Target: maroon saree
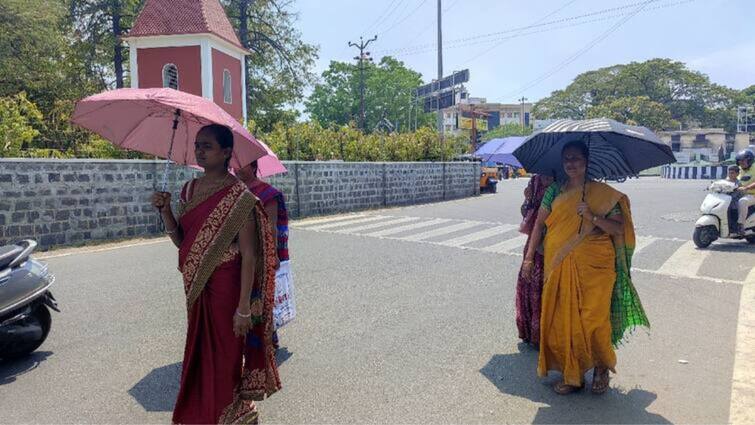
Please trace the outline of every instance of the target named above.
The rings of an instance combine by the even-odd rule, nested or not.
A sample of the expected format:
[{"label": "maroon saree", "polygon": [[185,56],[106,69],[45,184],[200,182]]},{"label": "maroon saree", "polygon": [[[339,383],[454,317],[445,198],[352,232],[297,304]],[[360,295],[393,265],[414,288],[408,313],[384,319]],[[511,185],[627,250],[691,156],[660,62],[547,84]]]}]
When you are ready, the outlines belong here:
[{"label": "maroon saree", "polygon": [[[522,341],[534,345],[539,345],[540,327],[541,297],[544,279],[544,258],[542,252],[535,252],[532,274],[523,273],[520,268],[517,282],[515,299],[516,313],[516,321],[519,337]],[[523,220],[519,230],[528,236],[524,249],[524,255],[526,255],[537,216],[547,186],[543,182],[541,176],[535,175],[531,179],[525,192],[525,201],[522,207]]]},{"label": "maroon saree", "polygon": [[[275,244],[263,211],[258,201],[240,180],[204,199],[194,199],[191,195],[191,182],[182,191],[179,223],[183,233],[183,241],[179,249],[179,268],[182,273],[187,300],[188,326],[180,389],[173,415],[173,422],[198,424],[221,423],[254,423],[258,419],[253,400],[260,400],[281,388],[272,346],[275,251]],[[249,220],[256,220],[259,246],[255,247],[258,260],[251,301],[254,327],[245,338],[236,337],[233,332],[233,318],[239,302],[241,279],[241,257],[235,242],[242,225]]]}]

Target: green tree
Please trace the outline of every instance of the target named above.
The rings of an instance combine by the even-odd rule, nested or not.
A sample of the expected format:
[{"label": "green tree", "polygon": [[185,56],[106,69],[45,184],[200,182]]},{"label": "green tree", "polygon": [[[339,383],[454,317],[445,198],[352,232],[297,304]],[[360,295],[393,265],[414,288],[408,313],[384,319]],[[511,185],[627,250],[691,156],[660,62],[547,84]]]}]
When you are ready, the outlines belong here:
[{"label": "green tree", "polygon": [[39,133],[27,148],[64,151],[75,150],[76,146],[87,142],[90,136],[85,132],[72,128],[68,120],[73,109],[75,101],[102,88],[90,75],[70,41],[72,29],[63,0],[0,0],[0,97],[13,97],[24,91],[29,101],[42,113],[43,119],[32,124]]},{"label": "green tree", "polygon": [[[658,125],[658,120],[664,125],[675,125],[680,123],[686,126],[720,126],[731,128],[734,100],[737,94],[734,90],[712,83],[706,75],[687,68],[683,63],[667,59],[654,59],[643,62],[633,62],[629,64],[612,66],[580,74],[566,89],[553,92],[550,96],[536,103],[533,113],[540,118],[562,118],[583,119],[589,116],[595,116],[597,111],[618,117],[627,114],[616,112],[631,103],[631,99],[644,98],[642,108],[657,108],[656,104],[662,105],[671,115],[671,121],[664,116],[659,119],[653,119],[651,125]],[[650,122],[646,115],[642,121]],[[600,108],[591,112],[591,108]]]},{"label": "green tree", "polygon": [[[365,63],[365,128],[367,132],[374,131],[378,123],[384,119],[388,120],[394,125],[399,124],[400,129],[408,131],[413,122],[415,110],[412,104],[412,91],[422,84],[421,74],[406,67],[404,63],[391,57],[383,57],[378,64]],[[306,110],[312,118],[324,125],[344,125],[359,121],[360,107],[360,73],[358,65],[334,61],[323,73],[320,82],[316,84],[312,93],[305,102]],[[432,125],[434,115],[421,112],[417,118],[418,127]]]},{"label": "green tree", "polygon": [[121,38],[131,27],[135,18],[143,4],[144,0],[67,0],[70,16],[75,32],[75,49],[85,63],[90,76],[98,78],[103,86],[120,88],[124,87],[124,64],[128,59],[128,50],[124,48]]},{"label": "green tree", "polygon": [[21,155],[22,148],[26,148],[39,133],[33,124],[42,120],[42,115],[33,103],[28,100],[24,92],[12,97],[0,97],[0,157],[17,157]]},{"label": "green tree", "polygon": [[277,122],[294,123],[299,114],[293,108],[302,98],[305,88],[314,81],[314,75],[312,71],[317,55],[318,48],[303,41],[301,32],[296,29],[295,22],[299,16],[291,10],[294,0],[222,0],[231,21],[238,31],[241,42],[252,53],[246,58],[248,109],[249,118],[254,120],[260,130],[271,131]]},{"label": "green tree", "polygon": [[510,124],[505,124],[485,133],[482,138],[483,141],[487,141],[498,138],[502,138],[514,136],[526,136],[532,134],[532,128],[528,126],[524,127],[518,124],[512,123]]},{"label": "green tree", "polygon": [[661,130],[665,128],[672,128],[679,125],[672,119],[671,114],[667,107],[660,103],[651,100],[645,96],[639,96],[635,97],[621,97],[590,108],[587,114],[587,118],[609,118],[632,125],[638,125],[647,127],[654,130]]}]

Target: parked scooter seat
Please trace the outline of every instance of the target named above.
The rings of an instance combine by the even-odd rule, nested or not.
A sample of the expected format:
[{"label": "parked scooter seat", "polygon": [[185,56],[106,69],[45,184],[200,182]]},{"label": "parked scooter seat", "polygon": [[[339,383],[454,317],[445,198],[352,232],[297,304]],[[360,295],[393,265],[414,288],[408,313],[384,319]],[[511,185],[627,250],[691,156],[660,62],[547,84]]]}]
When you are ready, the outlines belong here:
[{"label": "parked scooter seat", "polygon": [[0,270],[4,269],[17,258],[18,255],[22,253],[24,249],[17,245],[9,245],[0,247]]}]

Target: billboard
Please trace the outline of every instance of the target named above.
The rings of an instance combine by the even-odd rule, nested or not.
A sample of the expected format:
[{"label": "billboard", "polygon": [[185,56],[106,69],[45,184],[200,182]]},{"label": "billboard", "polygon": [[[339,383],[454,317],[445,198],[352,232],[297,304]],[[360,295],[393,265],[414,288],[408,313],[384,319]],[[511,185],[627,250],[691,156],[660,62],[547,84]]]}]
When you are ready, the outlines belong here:
[{"label": "billboard", "polygon": [[[458,117],[458,128],[461,129],[471,130],[472,128],[473,119],[466,117]],[[476,129],[479,131],[488,131],[488,123],[487,119],[481,118],[476,118]]]}]

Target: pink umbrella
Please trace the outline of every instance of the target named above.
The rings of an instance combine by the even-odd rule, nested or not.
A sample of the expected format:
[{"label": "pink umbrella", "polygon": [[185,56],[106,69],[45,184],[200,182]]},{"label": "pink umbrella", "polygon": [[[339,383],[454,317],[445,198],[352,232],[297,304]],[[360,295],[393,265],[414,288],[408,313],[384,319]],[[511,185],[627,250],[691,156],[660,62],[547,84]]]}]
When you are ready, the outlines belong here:
[{"label": "pink umbrella", "polygon": [[[286,170],[269,147],[256,139],[237,121],[220,107],[208,99],[168,88],[150,89],[120,89],[105,92],[85,98],[77,103],[72,119],[73,123],[97,133],[117,146],[168,159],[184,165],[198,165],[194,153],[194,143],[196,135],[203,126],[214,123],[228,126],[234,134],[234,147],[230,165],[237,169],[261,157],[272,156],[278,163],[271,170]],[[167,186],[168,162],[163,181],[163,189]]]}]

